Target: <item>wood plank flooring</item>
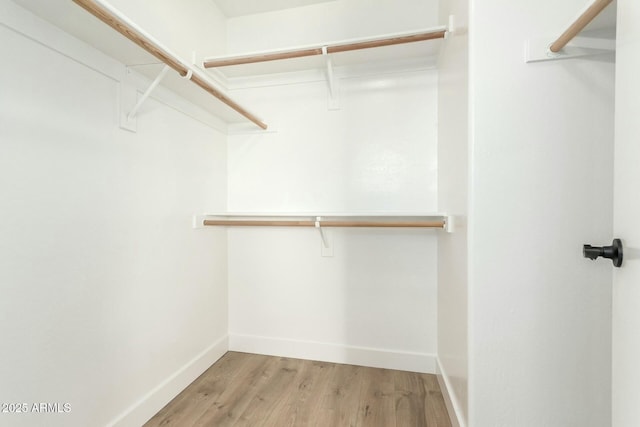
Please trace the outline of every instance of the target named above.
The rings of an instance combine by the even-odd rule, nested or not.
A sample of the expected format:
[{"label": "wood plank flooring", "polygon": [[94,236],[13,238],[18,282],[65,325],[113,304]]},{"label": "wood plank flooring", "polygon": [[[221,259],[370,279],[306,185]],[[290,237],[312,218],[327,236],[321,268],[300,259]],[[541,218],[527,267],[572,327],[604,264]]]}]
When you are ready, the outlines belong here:
[{"label": "wood plank flooring", "polygon": [[228,352],[150,420],[146,423],[145,427],[168,426],[193,427],[197,426],[298,427],[451,427],[439,386],[434,375],[294,359],[233,352]]}]

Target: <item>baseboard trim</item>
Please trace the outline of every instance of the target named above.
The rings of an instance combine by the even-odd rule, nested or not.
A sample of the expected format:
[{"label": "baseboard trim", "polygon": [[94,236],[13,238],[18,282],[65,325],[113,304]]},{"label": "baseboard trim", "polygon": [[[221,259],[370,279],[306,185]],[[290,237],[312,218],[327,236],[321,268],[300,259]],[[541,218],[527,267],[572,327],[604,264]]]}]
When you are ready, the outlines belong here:
[{"label": "baseboard trim", "polygon": [[457,399],[454,399],[449,390],[452,390],[451,385],[447,375],[443,368],[439,359],[436,359],[437,366],[437,370],[436,374],[451,423],[451,427],[466,427]]},{"label": "baseboard trim", "polygon": [[142,425],[152,417],[207,369],[228,351],[229,345],[228,337],[224,336],[183,366],[161,383],[149,392],[108,425],[110,427],[137,427]]},{"label": "baseboard trim", "polygon": [[436,359],[435,355],[430,354],[371,348],[351,346],[336,344],[294,340],[279,338],[234,334],[229,334],[229,350],[234,351],[267,355],[287,357],[364,366],[436,374]]}]

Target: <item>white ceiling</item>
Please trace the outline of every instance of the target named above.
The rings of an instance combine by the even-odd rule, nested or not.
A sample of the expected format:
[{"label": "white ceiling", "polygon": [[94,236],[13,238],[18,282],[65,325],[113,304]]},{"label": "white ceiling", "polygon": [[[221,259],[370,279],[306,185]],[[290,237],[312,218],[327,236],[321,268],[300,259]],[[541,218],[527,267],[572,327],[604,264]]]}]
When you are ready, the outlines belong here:
[{"label": "white ceiling", "polygon": [[235,17],[244,15],[248,15],[304,6],[336,0],[213,0],[227,17]]}]

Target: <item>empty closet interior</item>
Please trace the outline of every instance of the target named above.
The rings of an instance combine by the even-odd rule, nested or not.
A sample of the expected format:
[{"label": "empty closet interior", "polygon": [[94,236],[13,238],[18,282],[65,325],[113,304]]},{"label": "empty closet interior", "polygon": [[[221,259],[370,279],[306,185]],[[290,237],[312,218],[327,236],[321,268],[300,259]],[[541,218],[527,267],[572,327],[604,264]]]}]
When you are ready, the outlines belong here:
[{"label": "empty closet interior", "polygon": [[[491,313],[513,314],[517,303],[492,304],[485,296],[500,294],[497,285],[469,295],[471,285],[503,283],[490,274],[517,275],[517,248],[506,246],[508,267],[501,271],[496,246],[511,239],[510,229],[536,240],[536,229],[524,230],[530,212],[513,203],[521,193],[495,178],[500,170],[531,192],[533,201],[543,200],[526,165],[518,170],[505,167],[529,148],[492,142],[511,140],[520,117],[514,112],[503,130],[489,114],[520,85],[505,78],[497,90],[491,78],[494,32],[479,33],[475,54],[469,55],[469,5],[462,1],[289,0],[284,2],[80,0],[67,1],[5,0],[0,4],[0,46],[8,66],[1,68],[2,219],[7,226],[0,247],[0,280],[8,284],[2,310],[13,327],[0,375],[22,402],[71,402],[73,411],[60,425],[140,425],[228,351],[260,354],[438,374],[454,425],[465,425],[479,392],[468,384],[470,370],[480,367],[500,378],[500,356],[484,365],[485,349],[470,338],[497,327]],[[605,11],[581,36],[561,32],[585,1],[576,1],[543,29],[527,21],[526,33],[509,47],[508,65],[524,75],[549,73],[550,61],[597,57],[600,64],[580,63],[583,82],[591,82],[591,73],[607,75],[599,90],[610,91],[612,39],[610,1],[589,3],[599,9],[584,22]],[[585,117],[611,108],[595,94],[593,108]],[[495,1],[473,17],[481,23],[501,2]],[[543,160],[548,148],[531,148],[531,161]],[[573,146],[559,154],[569,159],[578,148]],[[516,328],[527,320],[497,326]],[[590,144],[593,159],[602,154]]]}]

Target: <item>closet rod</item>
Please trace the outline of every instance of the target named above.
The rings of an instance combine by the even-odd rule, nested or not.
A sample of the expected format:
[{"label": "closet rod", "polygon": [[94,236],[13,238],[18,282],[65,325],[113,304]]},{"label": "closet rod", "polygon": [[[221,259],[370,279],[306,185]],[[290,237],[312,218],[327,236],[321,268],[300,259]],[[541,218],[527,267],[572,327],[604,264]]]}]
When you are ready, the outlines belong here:
[{"label": "closet rod", "polygon": [[358,42],[315,47],[268,53],[242,56],[231,58],[204,60],[204,68],[210,68],[237,65],[286,59],[305,57],[310,56],[323,55],[326,48],[326,54],[337,53],[363,49],[409,43],[444,38],[446,30],[442,29],[434,30],[410,35],[390,37]]},{"label": "closet rod", "polygon": [[221,90],[217,89],[199,69],[184,62],[164,48],[156,41],[115,9],[99,1],[93,0],[72,0],[77,4],[145,50],[176,71],[182,76],[189,79],[198,86],[261,128],[266,130],[268,125],[224,94]]},{"label": "closet rod", "polygon": [[[369,221],[347,220],[340,221],[336,220],[322,220],[318,222],[318,226],[323,227],[379,227],[402,228],[445,228],[445,221]],[[316,221],[308,220],[219,220],[207,219],[203,221],[203,226],[265,226],[288,227],[316,227]]]},{"label": "closet rod", "polygon": [[572,23],[558,39],[552,43],[549,49],[552,53],[557,53],[562,49],[578,34],[599,14],[610,4],[614,1],[612,0],[596,0],[581,14],[576,21]]}]

